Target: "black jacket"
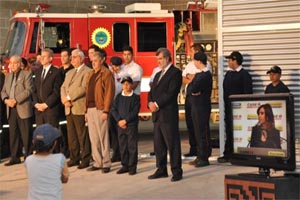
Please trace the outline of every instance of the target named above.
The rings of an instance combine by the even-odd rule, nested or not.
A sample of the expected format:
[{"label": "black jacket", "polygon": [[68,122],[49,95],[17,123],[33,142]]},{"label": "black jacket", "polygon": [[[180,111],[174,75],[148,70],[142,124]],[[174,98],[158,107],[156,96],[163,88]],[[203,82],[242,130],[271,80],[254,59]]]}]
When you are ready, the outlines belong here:
[{"label": "black jacket", "polygon": [[[276,148],[281,149],[280,136],[280,132],[274,127],[268,130],[265,130],[260,127],[262,126],[257,125],[252,128],[250,147],[255,147],[272,148]],[[266,134],[267,139],[265,142],[261,141],[261,136],[262,134]]]}]

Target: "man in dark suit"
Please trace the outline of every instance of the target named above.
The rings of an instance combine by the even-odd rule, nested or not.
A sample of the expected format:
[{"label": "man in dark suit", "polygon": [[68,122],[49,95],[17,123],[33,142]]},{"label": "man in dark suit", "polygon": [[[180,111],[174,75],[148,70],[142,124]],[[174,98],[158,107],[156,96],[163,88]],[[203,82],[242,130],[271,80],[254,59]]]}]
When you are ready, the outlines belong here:
[{"label": "man in dark suit", "polygon": [[178,108],[177,97],[181,86],[182,80],[181,71],[171,64],[171,54],[169,50],[165,48],[159,48],[156,53],[158,64],[162,70],[156,74],[150,91],[148,97],[148,106],[152,113],[152,120],[154,124],[154,147],[156,158],[156,164],[157,168],[156,172],[148,177],[148,179],[153,179],[165,177],[168,177],[167,166],[167,150],[169,150],[170,157],[171,169],[173,176],[171,180],[172,182],[181,180],[183,171],[182,170],[181,149],[178,122]]},{"label": "man in dark suit", "polygon": [[32,119],[33,113],[31,97],[32,92],[33,88],[31,72],[26,71],[21,69],[21,57],[17,56],[12,56],[10,59],[10,66],[11,72],[7,76],[3,88],[1,92],[1,98],[7,106],[7,116],[9,124],[10,145],[11,157],[9,162],[4,165],[8,166],[16,164],[21,163],[20,156],[20,147],[22,143],[25,151],[24,157],[28,156],[30,152],[31,137],[32,127]]},{"label": "man in dark suit", "polygon": [[63,81],[61,70],[55,67],[51,64],[53,57],[53,51],[47,48],[42,50],[41,55],[41,63],[43,67],[36,70],[35,74],[34,87],[33,98],[33,102],[35,109],[35,114],[36,124],[39,125],[46,123],[48,123],[57,128],[59,124],[59,118],[61,110],[60,95],[60,88],[62,84],[62,79]]}]

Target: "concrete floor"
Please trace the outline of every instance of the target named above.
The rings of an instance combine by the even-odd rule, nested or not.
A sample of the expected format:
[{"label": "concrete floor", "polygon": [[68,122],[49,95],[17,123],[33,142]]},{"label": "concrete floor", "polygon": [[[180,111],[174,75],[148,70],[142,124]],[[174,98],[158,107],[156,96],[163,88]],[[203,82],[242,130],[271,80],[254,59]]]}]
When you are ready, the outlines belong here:
[{"label": "concrete floor", "polygon": [[[107,174],[103,174],[99,171],[89,172],[84,169],[79,171],[76,167],[69,168],[70,174],[69,182],[63,186],[63,199],[85,199],[87,200],[94,199],[165,199],[224,199],[224,178],[225,174],[234,174],[243,172],[257,172],[256,168],[243,167],[233,166],[229,164],[219,164],[215,161],[219,154],[219,149],[213,149],[213,155],[210,159],[211,166],[200,168],[196,168],[188,164],[191,159],[183,158],[183,179],[178,182],[171,182],[171,173],[169,167],[169,177],[155,180],[149,180],[146,178],[155,171],[155,157],[149,156],[149,152],[153,151],[153,143],[151,134],[140,134],[139,147],[139,156],[137,174],[131,177],[127,174],[117,175],[116,172],[120,167],[120,163],[113,163],[111,172]],[[26,199],[27,195],[28,181],[23,163],[9,167],[5,167],[3,163],[7,162],[7,159],[0,164],[0,199],[11,200]],[[189,147],[187,133],[182,133],[182,153],[186,153]]]}]

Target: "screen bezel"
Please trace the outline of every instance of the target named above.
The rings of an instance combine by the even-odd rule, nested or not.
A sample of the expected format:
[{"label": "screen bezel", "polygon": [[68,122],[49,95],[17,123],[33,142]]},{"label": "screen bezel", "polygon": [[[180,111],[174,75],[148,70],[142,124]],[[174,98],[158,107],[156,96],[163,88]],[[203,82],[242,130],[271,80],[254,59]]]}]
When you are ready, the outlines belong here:
[{"label": "screen bezel", "polygon": [[[232,136],[232,143],[231,141],[232,147],[231,158],[230,160],[232,164],[237,165],[259,167],[264,168],[268,168],[278,170],[287,170],[291,171],[295,170],[296,166],[295,157],[295,143],[294,108],[294,99],[292,94],[285,93],[280,93],[276,94],[259,94],[251,95],[253,94],[241,95],[231,95],[229,98],[230,103],[230,107],[231,119],[233,119],[232,102],[241,101],[254,101],[281,100],[285,101],[286,109],[286,118],[287,122],[286,126],[287,134],[286,138],[287,142],[287,157],[280,157],[257,155],[251,155],[241,154],[234,151],[234,132],[232,128],[230,133]],[[235,127],[234,126],[234,120],[231,120],[231,127]]]}]

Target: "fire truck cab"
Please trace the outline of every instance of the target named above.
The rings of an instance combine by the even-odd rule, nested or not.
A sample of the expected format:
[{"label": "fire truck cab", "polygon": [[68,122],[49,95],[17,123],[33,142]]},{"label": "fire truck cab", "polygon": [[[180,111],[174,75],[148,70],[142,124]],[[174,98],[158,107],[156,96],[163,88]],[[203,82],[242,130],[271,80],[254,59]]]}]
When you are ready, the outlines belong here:
[{"label": "fire truck cab", "polygon": [[125,9],[128,13],[102,13],[97,10],[93,13],[79,14],[49,13],[45,12],[35,13],[18,13],[10,19],[11,24],[8,35],[9,36],[4,49],[7,63],[9,57],[16,54],[27,59],[31,57],[36,57],[41,48],[51,48],[54,52],[53,64],[57,66],[61,65],[60,56],[61,50],[67,48],[78,48],[84,51],[87,56],[88,47],[94,44],[105,50],[108,56],[107,61],[113,56],[122,56],[122,48],[126,45],[132,46],[134,53],[134,59],[143,69],[143,78],[141,82],[141,108],[140,112],[150,112],[147,108],[147,93],[149,90],[149,80],[153,69],[157,64],[155,53],[158,48],[165,47],[172,51],[172,56],[174,59],[174,18],[173,13],[169,13],[165,10],[161,10],[160,3],[151,4],[146,5],[144,3],[142,13],[136,11],[138,4],[131,5]]}]

